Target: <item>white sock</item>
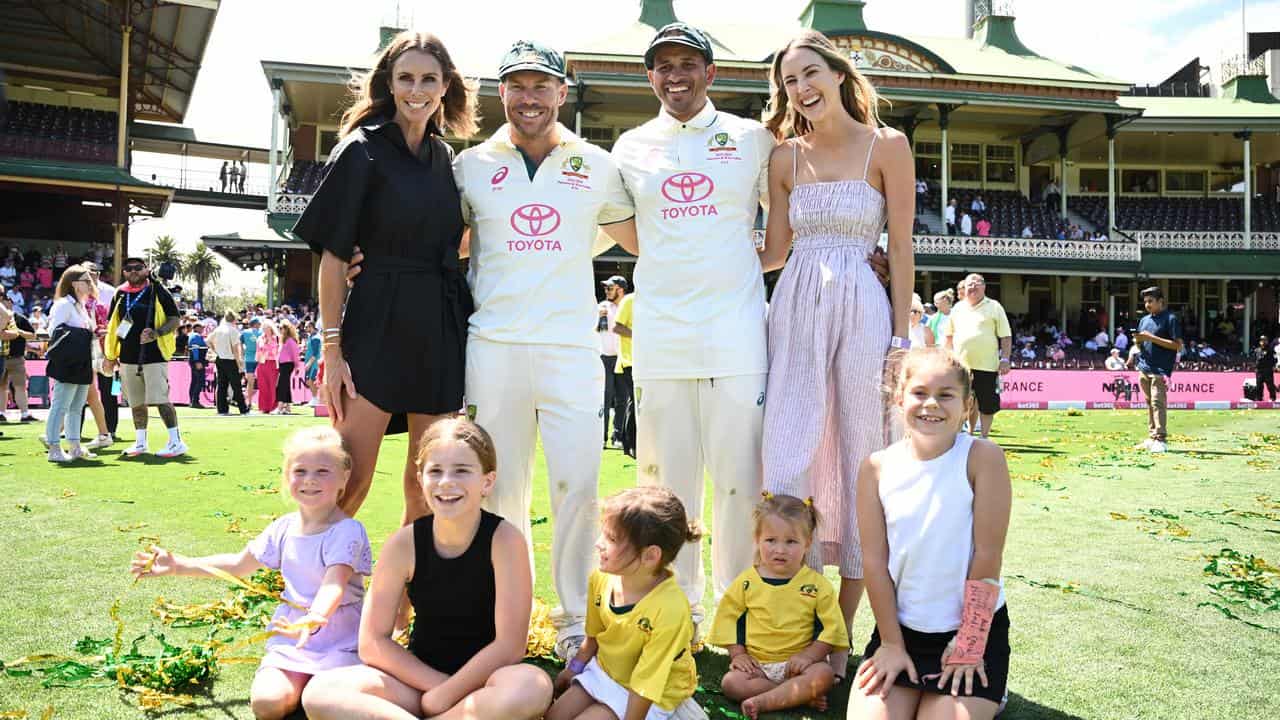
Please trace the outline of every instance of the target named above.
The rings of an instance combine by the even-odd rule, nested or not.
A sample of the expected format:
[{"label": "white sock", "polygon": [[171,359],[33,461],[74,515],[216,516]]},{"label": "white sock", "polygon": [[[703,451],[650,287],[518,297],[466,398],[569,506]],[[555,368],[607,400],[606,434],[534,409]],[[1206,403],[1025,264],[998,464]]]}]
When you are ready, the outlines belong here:
[{"label": "white sock", "polygon": [[147,447],[147,429],[135,429],[136,437],[135,445],[138,447]]},{"label": "white sock", "polygon": [[176,427],[168,428],[169,439],[170,443],[175,444],[180,442],[179,429],[180,428]]}]

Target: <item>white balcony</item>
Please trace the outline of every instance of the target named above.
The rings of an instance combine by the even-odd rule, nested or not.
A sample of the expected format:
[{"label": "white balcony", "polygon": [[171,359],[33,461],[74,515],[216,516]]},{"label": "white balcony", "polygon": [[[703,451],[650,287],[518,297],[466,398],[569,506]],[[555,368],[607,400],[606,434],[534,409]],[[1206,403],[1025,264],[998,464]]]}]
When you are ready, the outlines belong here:
[{"label": "white balcony", "polygon": [[950,235],[914,235],[913,246],[916,255],[970,256],[975,258],[1006,257],[1064,260],[1103,261],[1137,263],[1142,259],[1139,245],[1130,242],[1110,241],[1103,242],[1030,238],[1014,238]]},{"label": "white balcony", "polygon": [[[1243,232],[1179,232],[1157,231],[1128,231],[1144,248],[1167,250],[1246,250]],[[1280,251],[1280,233],[1272,232],[1252,232],[1250,236],[1251,250]]]}]

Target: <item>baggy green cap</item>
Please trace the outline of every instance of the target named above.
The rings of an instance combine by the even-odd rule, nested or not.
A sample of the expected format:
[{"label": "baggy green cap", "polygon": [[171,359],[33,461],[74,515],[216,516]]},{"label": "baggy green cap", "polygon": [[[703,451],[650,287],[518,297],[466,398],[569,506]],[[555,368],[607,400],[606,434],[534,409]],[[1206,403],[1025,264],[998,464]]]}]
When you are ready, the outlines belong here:
[{"label": "baggy green cap", "polygon": [[499,80],[516,71],[533,71],[545,73],[561,79],[566,78],[564,58],[559,52],[535,42],[522,40],[514,43],[500,62]]},{"label": "baggy green cap", "polygon": [[664,44],[680,44],[694,49],[701,53],[708,64],[712,64],[714,60],[711,40],[704,32],[692,26],[682,22],[676,22],[667,25],[658,30],[645,53],[644,62],[647,69],[652,70],[654,66],[654,58],[657,48]]}]

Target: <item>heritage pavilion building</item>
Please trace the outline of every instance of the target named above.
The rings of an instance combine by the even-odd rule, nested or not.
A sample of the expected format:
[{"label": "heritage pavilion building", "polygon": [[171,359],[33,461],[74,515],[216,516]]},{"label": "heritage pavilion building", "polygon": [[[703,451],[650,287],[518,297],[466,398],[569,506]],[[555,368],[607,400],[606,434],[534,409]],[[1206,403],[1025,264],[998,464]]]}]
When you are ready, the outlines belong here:
[{"label": "heritage pavilion building", "polygon": [[[718,109],[758,119],[769,99],[768,71],[773,52],[803,28],[821,31],[846,53],[891,104],[882,108],[882,119],[909,136],[928,193],[918,198],[914,240],[919,292],[926,298],[970,272],[983,272],[990,292],[1012,315],[1055,322],[1077,334],[1095,334],[1094,321],[1111,334],[1140,311],[1139,287],[1158,283],[1187,326],[1204,330],[1231,319],[1234,337],[1249,338],[1252,325],[1276,321],[1280,258],[1280,102],[1270,92],[1266,66],[1277,54],[1265,51],[1225,67],[1220,88],[1204,84],[1198,58],[1160,86],[1143,87],[1040,55],[1018,38],[1012,3],[993,0],[971,2],[972,32],[954,37],[901,36],[866,26],[863,0],[810,0],[792,26],[702,26],[714,40],[718,76],[709,93]],[[241,265],[274,267],[284,299],[314,298],[317,260],[289,231],[323,176],[323,164],[337,142],[338,119],[349,100],[346,85],[356,67],[263,60],[262,67],[275,99],[269,156],[272,170],[266,225],[257,235],[206,235],[207,245]],[[642,56],[656,29],[677,19],[672,0],[641,0],[636,18],[564,50],[572,88],[559,120],[580,135],[607,148],[624,131],[652,118],[660,107],[647,82]],[[492,133],[502,122],[494,62],[473,62],[455,50],[462,74],[480,78],[484,125],[477,139],[450,141],[460,150]],[[965,211],[980,197],[992,228],[986,237],[945,234],[942,198],[955,198]],[[628,274],[634,259],[617,247],[597,259],[597,275]],[[1070,225],[1107,240],[1070,239]],[[383,28],[383,43],[397,30]]]}]

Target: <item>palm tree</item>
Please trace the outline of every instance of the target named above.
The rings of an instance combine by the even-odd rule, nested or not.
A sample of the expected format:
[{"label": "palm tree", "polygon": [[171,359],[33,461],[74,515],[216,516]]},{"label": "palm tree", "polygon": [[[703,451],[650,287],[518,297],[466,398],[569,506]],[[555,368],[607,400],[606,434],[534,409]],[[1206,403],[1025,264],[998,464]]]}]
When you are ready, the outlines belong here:
[{"label": "palm tree", "polygon": [[152,247],[145,251],[144,255],[150,267],[156,270],[162,263],[171,262],[178,271],[182,272],[184,258],[176,246],[176,239],[169,235],[164,235],[156,238]]},{"label": "palm tree", "polygon": [[203,306],[203,293],[205,284],[216,280],[220,277],[221,266],[216,256],[202,243],[197,243],[195,249],[182,260],[182,274],[196,282],[197,286],[197,299]]}]

